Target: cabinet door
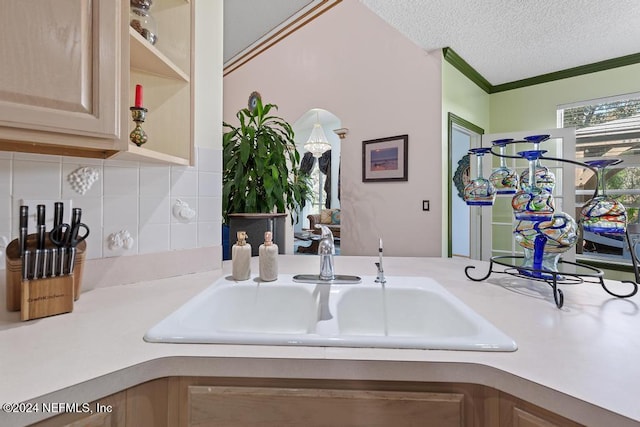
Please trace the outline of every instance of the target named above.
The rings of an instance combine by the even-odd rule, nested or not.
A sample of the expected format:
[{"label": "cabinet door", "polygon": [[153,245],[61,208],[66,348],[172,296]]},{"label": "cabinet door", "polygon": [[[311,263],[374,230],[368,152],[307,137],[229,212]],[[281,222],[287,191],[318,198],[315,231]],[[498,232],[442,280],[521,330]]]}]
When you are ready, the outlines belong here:
[{"label": "cabinet door", "polygon": [[88,407],[82,406],[77,410],[62,414],[48,419],[32,425],[32,427],[125,427],[125,392],[120,392],[98,400],[89,404]]},{"label": "cabinet door", "polygon": [[119,78],[121,71],[121,2],[110,0],[3,0],[0,16],[0,44],[2,55],[0,63],[0,139],[17,141],[34,140],[36,132],[20,132],[16,130],[26,130],[114,139],[120,135],[120,113]]},{"label": "cabinet door", "polygon": [[500,399],[500,427],[580,427],[581,425],[549,411],[501,392]]},{"label": "cabinet door", "polygon": [[464,395],[455,393],[444,393],[344,390],[276,388],[262,387],[225,387],[189,386],[188,391],[188,426],[216,426],[231,425],[254,426],[327,426],[331,425],[350,426],[407,426],[412,425],[445,427],[450,426],[463,426],[464,416],[463,406]]}]

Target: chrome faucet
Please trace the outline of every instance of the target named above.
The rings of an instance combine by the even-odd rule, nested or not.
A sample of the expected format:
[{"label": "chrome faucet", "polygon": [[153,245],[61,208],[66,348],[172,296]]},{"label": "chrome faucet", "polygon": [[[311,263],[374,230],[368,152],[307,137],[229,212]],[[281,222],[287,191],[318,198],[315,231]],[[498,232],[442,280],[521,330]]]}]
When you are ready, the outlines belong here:
[{"label": "chrome faucet", "polygon": [[382,262],[383,254],[383,248],[382,239],[380,239],[379,242],[379,250],[378,248],[379,256],[379,261],[375,263],[375,264],[377,268],[377,276],[375,280],[376,283],[380,283],[382,284],[386,283],[386,279],[384,275],[384,271]]},{"label": "chrome faucet", "polygon": [[322,237],[319,243],[318,254],[320,257],[320,270],[319,279],[329,281],[334,280],[335,276],[334,265],[334,260],[335,248],[334,239],[331,230],[326,226],[320,225]]}]

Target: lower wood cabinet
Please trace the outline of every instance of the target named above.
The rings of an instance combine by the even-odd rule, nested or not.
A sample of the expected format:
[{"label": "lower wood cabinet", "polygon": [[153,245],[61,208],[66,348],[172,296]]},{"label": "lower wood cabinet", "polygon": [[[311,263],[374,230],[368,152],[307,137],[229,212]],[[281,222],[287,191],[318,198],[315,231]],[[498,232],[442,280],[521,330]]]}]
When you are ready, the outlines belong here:
[{"label": "lower wood cabinet", "polygon": [[581,425],[537,406],[504,393],[500,393],[500,420],[499,427],[550,427],[554,426],[571,427],[577,427]]},{"label": "lower wood cabinet", "polygon": [[268,427],[305,426],[309,427],[322,426],[397,426],[426,425],[448,427],[454,427],[464,425],[463,395],[455,393],[424,393],[379,391],[244,387],[190,386],[188,390],[188,426],[261,426]]},{"label": "lower wood cabinet", "polygon": [[63,414],[35,424],[39,427],[64,426],[109,427],[238,426],[282,427],[293,426],[363,426],[506,427],[540,427],[561,426],[573,427],[579,425],[556,414],[489,387],[471,384],[363,381],[172,377],[153,380],[90,403],[90,408],[111,407],[110,411],[94,411],[90,414]]},{"label": "lower wood cabinet", "polygon": [[[118,393],[108,396],[88,405],[88,410],[85,412],[85,402],[77,403],[81,406],[78,408],[67,408],[62,410],[69,411],[33,425],[39,427],[56,427],[60,426],[71,427],[122,427],[126,426],[125,420],[126,400],[126,390]],[[99,410],[96,405],[101,404]],[[54,411],[58,412],[57,407]]]}]

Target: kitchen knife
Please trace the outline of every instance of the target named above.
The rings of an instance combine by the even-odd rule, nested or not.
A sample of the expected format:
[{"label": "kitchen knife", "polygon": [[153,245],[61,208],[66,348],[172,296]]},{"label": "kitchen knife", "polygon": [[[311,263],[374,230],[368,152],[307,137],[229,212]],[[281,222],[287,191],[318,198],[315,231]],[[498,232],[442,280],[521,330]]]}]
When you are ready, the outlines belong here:
[{"label": "kitchen knife", "polygon": [[43,263],[43,253],[44,251],[40,249],[36,249],[34,252],[34,260],[33,275],[33,279],[38,279],[42,277]]},{"label": "kitchen knife", "polygon": [[20,206],[19,223],[19,252],[21,258],[26,251],[27,244],[28,226],[28,206]]},{"label": "kitchen knife", "polygon": [[63,247],[59,247],[58,250],[58,256],[56,269],[58,277],[66,273],[64,271],[64,267],[65,263],[64,262],[66,258],[66,249],[68,248]]},{"label": "kitchen knife", "polygon": [[54,202],[54,217],[52,233],[56,232],[55,235],[50,237],[58,240],[62,239],[62,230],[59,226],[63,223],[64,209],[64,204],[61,202]]},{"label": "kitchen knife", "polygon": [[67,249],[68,251],[68,258],[67,262],[68,262],[67,274],[72,274],[74,270],[75,264],[76,251],[76,247],[71,247]]},{"label": "kitchen knife", "polygon": [[43,250],[45,245],[45,234],[46,230],[45,221],[45,205],[39,204],[41,205],[37,205],[37,249]]},{"label": "kitchen knife", "polygon": [[71,246],[75,246],[74,242],[76,242],[78,237],[79,227],[81,222],[82,210],[81,208],[72,208],[72,216],[71,223],[69,231],[69,237],[67,240],[67,244]]},{"label": "kitchen knife", "polygon": [[31,255],[31,251],[25,251],[22,258],[22,279],[25,280],[29,280],[30,268]]},{"label": "kitchen knife", "polygon": [[50,273],[50,250],[48,249],[43,249],[42,252],[42,265],[41,278],[45,278],[49,277]]},{"label": "kitchen knife", "polygon": [[59,254],[59,249],[57,248],[54,248],[50,249],[51,256],[50,265],[50,276],[53,277],[57,277],[59,274],[58,266],[59,262],[58,260]]}]

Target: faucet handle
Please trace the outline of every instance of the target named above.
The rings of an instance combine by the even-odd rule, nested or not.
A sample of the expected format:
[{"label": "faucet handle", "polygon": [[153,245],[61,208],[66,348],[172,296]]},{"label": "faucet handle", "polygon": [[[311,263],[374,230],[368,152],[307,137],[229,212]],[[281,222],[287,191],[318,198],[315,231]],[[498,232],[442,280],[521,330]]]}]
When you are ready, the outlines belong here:
[{"label": "faucet handle", "polygon": [[323,225],[317,225],[317,227],[321,228],[322,233],[321,235],[322,237],[319,243],[318,252],[319,255],[331,255],[335,254],[335,247],[333,235],[331,231],[327,226]]},{"label": "faucet handle", "polygon": [[325,225],[321,224],[316,224],[316,228],[320,228],[321,230],[321,236],[324,240],[324,238],[330,238],[332,241],[333,239],[333,235],[330,228]]}]

